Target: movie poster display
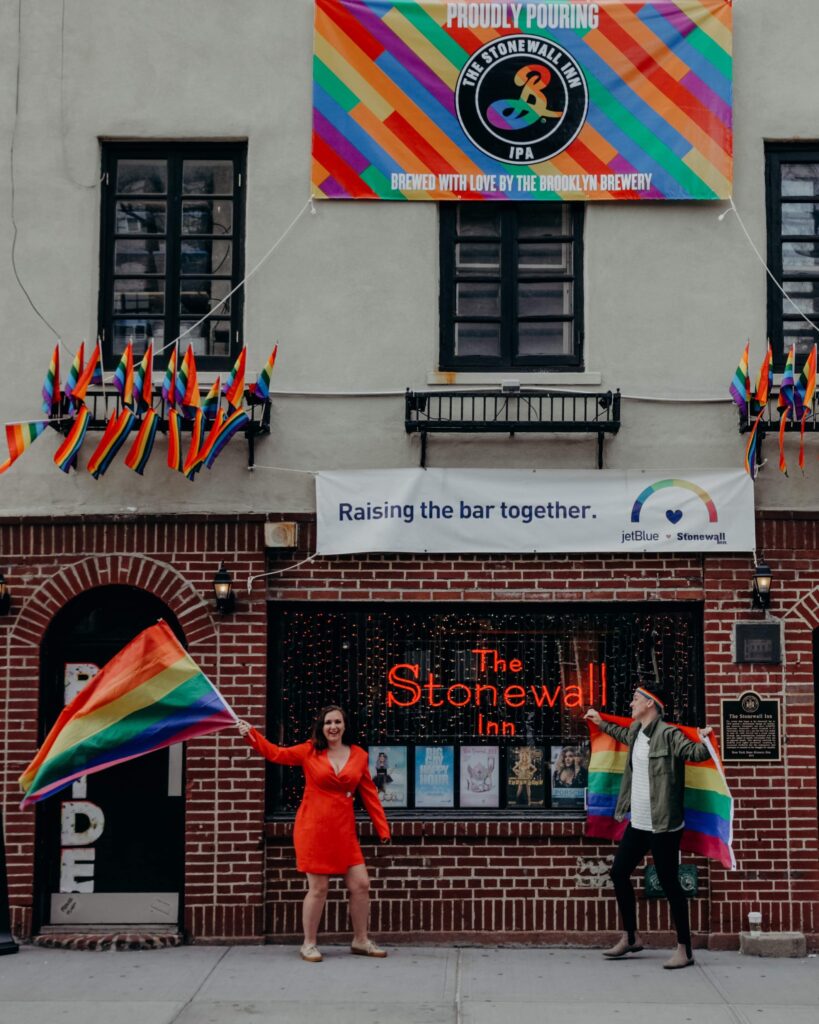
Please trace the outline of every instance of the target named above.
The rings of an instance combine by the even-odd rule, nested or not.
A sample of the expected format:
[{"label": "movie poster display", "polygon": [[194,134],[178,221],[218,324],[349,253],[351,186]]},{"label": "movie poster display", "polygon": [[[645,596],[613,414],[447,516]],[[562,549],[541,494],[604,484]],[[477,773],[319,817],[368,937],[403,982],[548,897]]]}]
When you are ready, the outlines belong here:
[{"label": "movie poster display", "polygon": [[544,772],[544,749],[539,746],[510,746],[507,757],[506,804],[507,808],[544,808],[546,791]]},{"label": "movie poster display", "polygon": [[415,747],[415,807],[436,808],[452,808],[454,804],[454,787],[455,767],[453,746],[424,746]]},{"label": "movie poster display", "polygon": [[466,808],[473,807],[498,808],[500,800],[499,774],[500,752],[498,746],[461,746],[460,751],[460,806]]},{"label": "movie poster display", "polygon": [[407,806],[407,747],[403,745],[377,745],[369,748],[369,769],[381,801],[385,807],[402,808]]},{"label": "movie poster display", "polygon": [[590,758],[590,746],[588,740],[580,740],[551,747],[551,799],[553,808],[582,809],[586,806],[586,791],[588,784],[588,770]]},{"label": "movie poster display", "polygon": [[650,3],[568,0],[451,3],[440,0],[323,0],[316,4],[313,73],[313,197],[328,199],[413,200],[710,200],[730,198],[732,178],[732,0],[654,0]]}]

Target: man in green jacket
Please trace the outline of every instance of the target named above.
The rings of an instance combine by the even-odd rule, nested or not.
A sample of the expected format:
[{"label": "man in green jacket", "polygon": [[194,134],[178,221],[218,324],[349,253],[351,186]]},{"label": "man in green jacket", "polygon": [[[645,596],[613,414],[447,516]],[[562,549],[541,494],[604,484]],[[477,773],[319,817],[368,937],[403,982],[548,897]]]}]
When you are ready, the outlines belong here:
[{"label": "man in green jacket", "polygon": [[[663,721],[667,700],[659,688],[638,686],[631,701],[632,724],[627,728],[603,720],[596,710],[590,709],[585,716],[605,732],[629,747],[629,757],[624,771],[615,812],[616,819],[622,822],[630,813],[630,820],[616,853],[611,873],[624,930],[622,938],[602,955],[613,960],[643,950],[637,931],[635,894],[630,875],[647,853],[651,852],[659,880],[668,899],[677,935],[677,950],[663,966],[667,969],[679,969],[693,964],[687,900],[679,883],[678,872],[680,844],[684,828],[683,807],[686,761],[706,761],[711,755],[705,743],[691,741],[678,729]],[[708,727],[699,731],[702,739],[713,731]]]}]

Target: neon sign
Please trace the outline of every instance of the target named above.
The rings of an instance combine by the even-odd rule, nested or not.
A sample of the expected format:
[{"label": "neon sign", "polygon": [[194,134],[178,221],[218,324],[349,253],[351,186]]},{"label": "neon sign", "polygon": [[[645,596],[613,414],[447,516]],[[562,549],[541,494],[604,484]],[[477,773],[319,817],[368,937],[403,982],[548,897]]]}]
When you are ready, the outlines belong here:
[{"label": "neon sign", "polygon": [[[457,709],[471,707],[478,709],[477,730],[478,735],[516,735],[515,723],[485,718],[484,712],[530,707],[539,709],[559,707],[569,709],[595,705],[605,706],[607,701],[607,676],[605,663],[589,662],[585,673],[577,673],[573,683],[562,682],[550,685],[546,682],[523,684],[519,682],[498,683],[469,681],[441,682],[432,671],[426,672],[426,679],[422,681],[420,663],[395,663],[388,669],[386,703],[388,708],[428,707],[433,708],[449,707]],[[511,673],[516,675],[524,671],[524,663],[518,658],[504,659],[495,648],[477,648],[470,651],[478,657],[478,672]]]}]

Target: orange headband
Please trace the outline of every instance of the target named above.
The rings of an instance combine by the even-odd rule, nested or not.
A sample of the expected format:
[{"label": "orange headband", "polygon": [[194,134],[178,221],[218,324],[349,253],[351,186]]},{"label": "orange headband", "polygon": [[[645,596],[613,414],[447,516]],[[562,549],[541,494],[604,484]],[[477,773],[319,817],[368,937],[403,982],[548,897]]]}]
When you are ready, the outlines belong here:
[{"label": "orange headband", "polygon": [[665,710],[664,702],[652,693],[643,687],[638,687],[636,691],[645,697],[658,705],[661,710]]}]

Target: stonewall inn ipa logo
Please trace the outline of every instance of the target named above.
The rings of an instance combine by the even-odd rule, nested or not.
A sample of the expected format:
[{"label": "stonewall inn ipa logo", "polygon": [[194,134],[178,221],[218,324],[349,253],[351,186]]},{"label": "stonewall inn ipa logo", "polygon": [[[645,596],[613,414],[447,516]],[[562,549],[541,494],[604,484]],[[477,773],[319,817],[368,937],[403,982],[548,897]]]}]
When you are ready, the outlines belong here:
[{"label": "stonewall inn ipa logo", "polygon": [[537,36],[519,35],[493,41],[478,49],[461,71],[456,88],[455,99],[457,115],[464,132],[479,149],[496,160],[514,164],[534,164],[547,160],[566,149],[579,133],[586,119],[588,108],[588,88],[583,73],[569,53],[552,41]]}]

